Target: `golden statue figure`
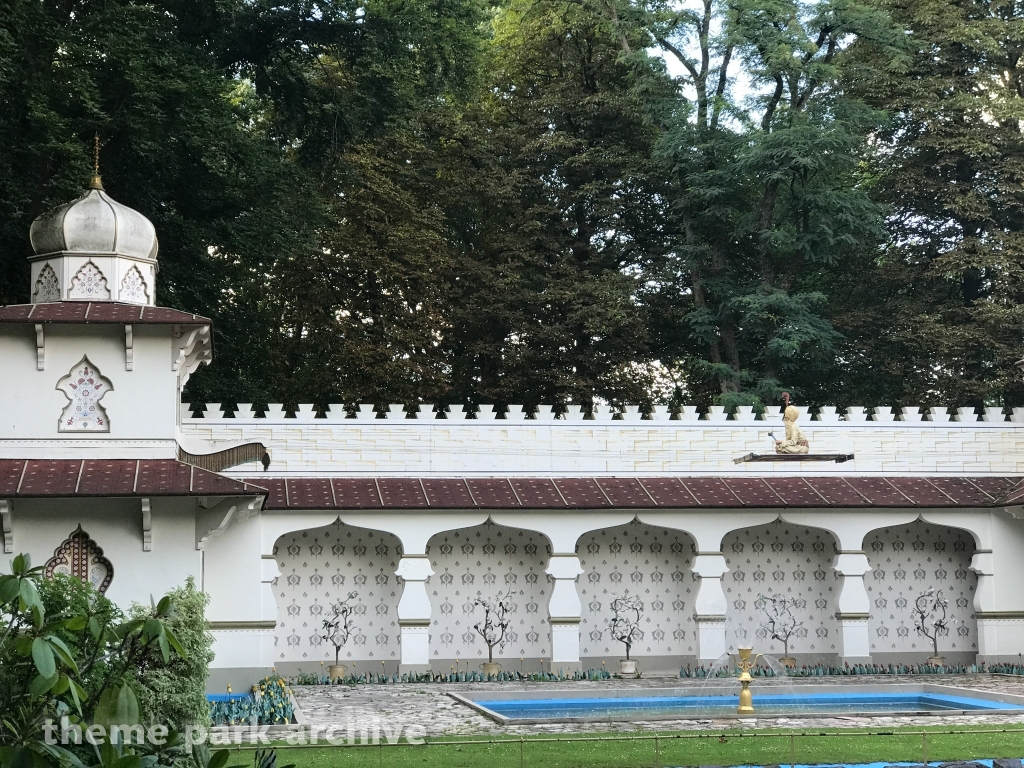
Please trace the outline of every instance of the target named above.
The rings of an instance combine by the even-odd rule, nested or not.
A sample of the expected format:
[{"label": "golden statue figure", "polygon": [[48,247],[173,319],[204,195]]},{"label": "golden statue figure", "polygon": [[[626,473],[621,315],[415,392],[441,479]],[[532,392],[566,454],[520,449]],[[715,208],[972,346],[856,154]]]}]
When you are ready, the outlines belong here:
[{"label": "golden statue figure", "polygon": [[740,673],[738,680],[742,686],[739,696],[739,705],[737,709],[737,714],[754,714],[752,695],[749,687],[752,680],[750,673],[763,654],[758,654],[752,658],[752,649],[748,647],[739,647],[738,651],[739,659],[738,666]]},{"label": "golden statue figure", "polygon": [[809,450],[809,443],[806,437],[796,422],[799,416],[799,410],[794,406],[786,406],[784,413],[785,440],[776,440],[775,451],[779,454],[807,454]]}]

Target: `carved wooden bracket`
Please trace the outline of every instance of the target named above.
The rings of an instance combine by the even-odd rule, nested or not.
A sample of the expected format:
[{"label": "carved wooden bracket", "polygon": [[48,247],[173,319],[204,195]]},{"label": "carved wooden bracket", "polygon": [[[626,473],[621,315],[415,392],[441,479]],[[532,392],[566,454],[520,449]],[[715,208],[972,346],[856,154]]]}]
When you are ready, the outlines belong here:
[{"label": "carved wooden bracket", "polygon": [[143,551],[152,551],[152,530],[151,532],[152,521],[151,502],[150,498],[144,497],[141,500],[142,524],[143,546]]},{"label": "carved wooden bracket", "polygon": [[239,524],[260,511],[264,501],[264,497],[232,497],[224,499],[209,499],[204,497],[200,499],[196,514],[196,550],[203,550],[211,537],[220,535],[234,522]]},{"label": "carved wooden bracket", "polygon": [[45,368],[45,341],[44,324],[35,324],[36,343],[37,353],[37,370],[42,372]]},{"label": "carved wooden bracket", "polygon": [[3,540],[4,554],[13,554],[14,550],[13,519],[11,501],[7,500],[0,500],[0,522],[2,522]]}]

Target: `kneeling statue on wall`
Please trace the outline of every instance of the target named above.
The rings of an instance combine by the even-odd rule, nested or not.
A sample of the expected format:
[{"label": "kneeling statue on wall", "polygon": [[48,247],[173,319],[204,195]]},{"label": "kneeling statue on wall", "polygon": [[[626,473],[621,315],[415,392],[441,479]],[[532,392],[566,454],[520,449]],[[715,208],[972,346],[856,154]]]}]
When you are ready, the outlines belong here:
[{"label": "kneeling statue on wall", "polygon": [[776,441],[775,448],[777,454],[807,454],[809,450],[808,440],[796,422],[799,416],[799,410],[794,406],[786,406],[784,413],[785,439]]}]

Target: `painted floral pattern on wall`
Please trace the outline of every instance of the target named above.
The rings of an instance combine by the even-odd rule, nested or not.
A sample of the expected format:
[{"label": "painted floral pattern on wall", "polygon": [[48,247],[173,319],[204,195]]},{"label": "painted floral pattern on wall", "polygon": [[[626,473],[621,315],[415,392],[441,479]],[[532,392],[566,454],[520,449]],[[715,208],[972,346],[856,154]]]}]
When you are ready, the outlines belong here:
[{"label": "painted floral pattern on wall", "polygon": [[693,540],[684,532],[652,527],[634,521],[628,525],[587,533],[578,541],[577,550],[584,573],[577,579],[577,588],[583,605],[580,628],[582,657],[605,657],[617,659],[624,654],[624,646],[613,640],[607,629],[612,594],[639,595],[643,603],[642,639],[633,646],[631,655],[641,658],[645,656],[691,656],[696,654],[696,642],[693,601],[697,593],[698,582],[691,570],[694,551]]},{"label": "painted floral pattern on wall", "polygon": [[107,300],[111,297],[105,276],[91,260],[81,267],[72,279],[71,286],[68,296],[73,299]]},{"label": "painted floral pattern on wall", "polygon": [[[338,522],[327,527],[286,534],[277,541],[274,550],[281,576],[274,581],[274,593],[278,606],[278,621],[275,633],[275,654],[281,661],[334,661],[334,647],[321,639],[323,619],[328,616],[330,605],[353,591],[358,593],[355,628],[339,656],[343,661],[388,661],[387,672],[393,672],[400,657],[400,635],[397,608],[402,592],[401,580],[395,575],[401,555],[400,541],[392,534],[347,526]],[[381,672],[379,663],[371,671]]]},{"label": "painted floral pattern on wall", "polygon": [[550,578],[545,572],[550,553],[549,541],[540,533],[496,525],[489,522],[479,526],[437,534],[429,540],[427,552],[434,575],[428,579],[426,586],[431,605],[430,650],[433,659],[487,659],[487,646],[472,626],[483,618],[483,609],[472,605],[476,596],[492,599],[511,591],[508,616],[511,622],[504,649],[495,648],[495,661],[502,660],[506,670],[519,667],[519,658],[537,659],[550,656],[551,641],[548,620],[548,603],[551,592]]},{"label": "painted floral pattern on wall", "polygon": [[736,530],[723,537],[722,547],[729,569],[721,581],[728,603],[726,618],[726,643],[730,650],[743,646],[753,646],[757,651],[782,656],[783,643],[769,639],[761,626],[766,621],[758,595],[783,595],[794,600],[796,620],[802,624],[790,639],[789,653],[810,654],[836,654],[841,646],[838,621],[835,616],[841,581],[832,566],[836,555],[834,538],[824,530],[793,525],[782,521],[776,521],[767,525]]},{"label": "painted floral pattern on wall", "polygon": [[140,271],[137,266],[132,266],[125,275],[120,286],[119,299],[124,302],[136,304],[147,304],[149,299],[149,291]]},{"label": "painted floral pattern on wall", "polygon": [[42,268],[37,278],[33,294],[33,303],[44,303],[60,301],[60,288],[57,276],[51,265],[47,263]]},{"label": "painted floral pattern on wall", "polygon": [[972,536],[964,530],[917,521],[913,524],[876,530],[866,537],[863,546],[873,570],[864,577],[871,604],[869,627],[872,652],[898,652],[931,653],[931,641],[917,634],[912,614],[915,598],[932,586],[948,600],[948,632],[939,639],[939,652],[977,652],[977,626],[973,614],[973,603],[978,577],[970,568],[975,546]]},{"label": "painted floral pattern on wall", "polygon": [[71,369],[70,373],[60,379],[56,388],[66,396],[69,402],[62,411],[58,425],[61,432],[110,432],[110,425],[106,411],[100,402],[107,392],[113,389],[111,382],[98,371],[87,358],[83,357],[81,361]]}]

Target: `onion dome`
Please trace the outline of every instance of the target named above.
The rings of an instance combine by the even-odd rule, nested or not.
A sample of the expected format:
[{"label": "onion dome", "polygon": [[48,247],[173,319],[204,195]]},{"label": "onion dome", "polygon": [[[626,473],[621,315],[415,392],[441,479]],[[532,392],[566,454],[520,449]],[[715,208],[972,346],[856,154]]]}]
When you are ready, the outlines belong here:
[{"label": "onion dome", "polygon": [[37,255],[58,252],[100,254],[113,254],[155,261],[157,256],[158,242],[153,224],[142,214],[113,200],[95,178],[92,187],[81,197],[37,218],[31,225],[30,236],[33,249]]},{"label": "onion dome", "polygon": [[30,239],[35,254],[32,258],[33,303],[71,300],[112,301],[153,305],[158,242],[154,225],[142,214],[113,200],[103,189],[99,176],[94,176],[90,187],[82,197],[38,217],[31,225]]}]

